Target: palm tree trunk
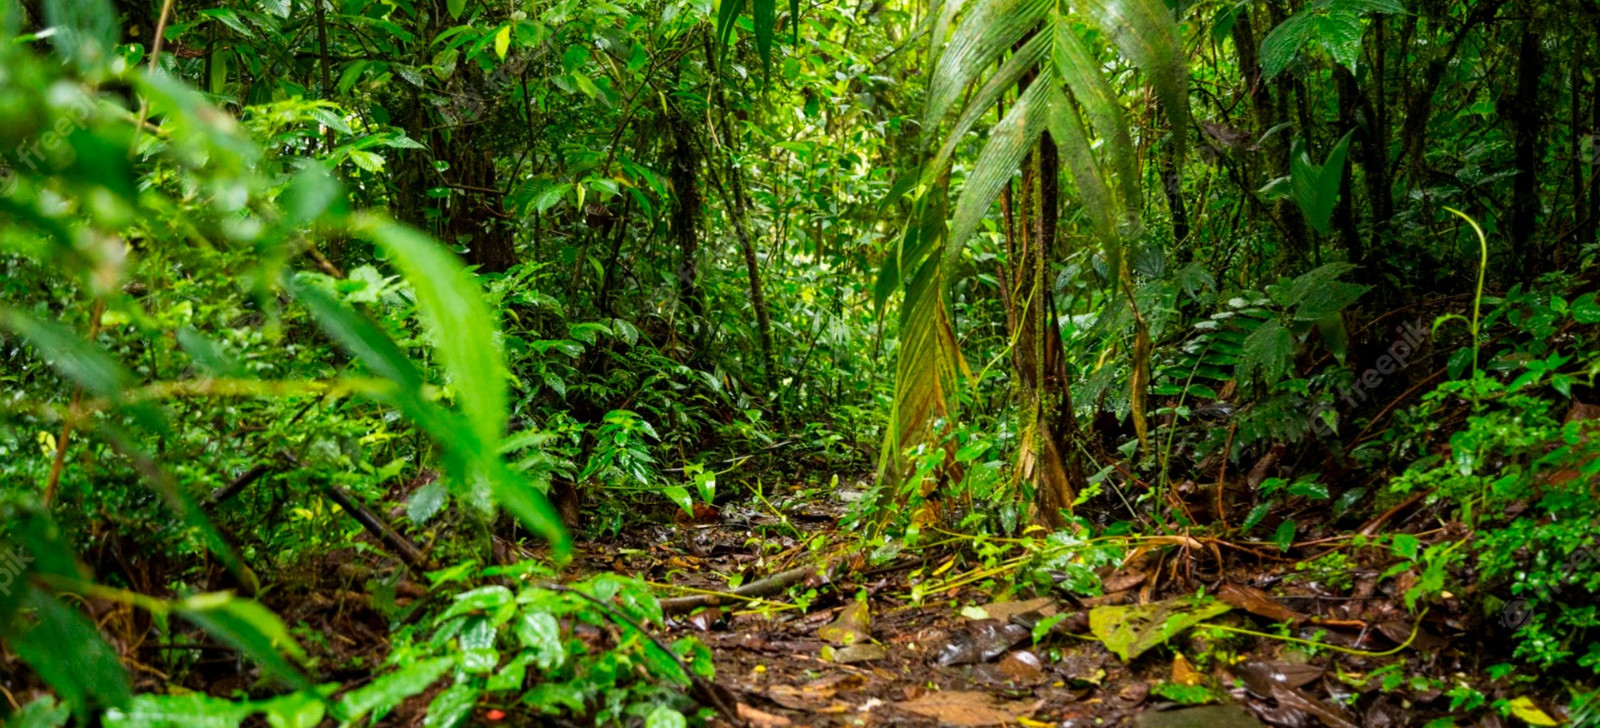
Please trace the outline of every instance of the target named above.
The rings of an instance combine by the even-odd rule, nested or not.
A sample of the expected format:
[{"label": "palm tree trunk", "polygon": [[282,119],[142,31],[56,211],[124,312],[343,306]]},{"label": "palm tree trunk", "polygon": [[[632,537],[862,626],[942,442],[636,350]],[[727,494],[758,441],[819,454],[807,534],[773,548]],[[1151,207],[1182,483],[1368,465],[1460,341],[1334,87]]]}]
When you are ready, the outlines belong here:
[{"label": "palm tree trunk", "polygon": [[1025,164],[1017,225],[1010,227],[1012,259],[1005,284],[1010,287],[1008,321],[1016,343],[1011,352],[1019,383],[1025,439],[1019,460],[1023,473],[1033,487],[1038,520],[1052,526],[1062,525],[1077,493],[1086,483],[1078,443],[1079,433],[1073,409],[1059,326],[1054,312],[1052,264],[1060,198],[1059,165],[1054,142],[1046,135]]}]

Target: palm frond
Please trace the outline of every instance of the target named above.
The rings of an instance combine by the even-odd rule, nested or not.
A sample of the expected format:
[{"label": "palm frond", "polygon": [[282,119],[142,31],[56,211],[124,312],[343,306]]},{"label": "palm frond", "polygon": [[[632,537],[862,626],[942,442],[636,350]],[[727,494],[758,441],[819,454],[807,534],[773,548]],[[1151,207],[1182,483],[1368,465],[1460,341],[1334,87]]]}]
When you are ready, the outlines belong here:
[{"label": "palm frond", "polygon": [[[1106,76],[1105,66],[1075,28],[1074,6],[1108,35],[1117,50],[1145,73],[1170,118],[1180,152],[1188,117],[1185,62],[1177,26],[1163,0],[1083,0],[1071,6],[1063,0],[947,0],[934,3],[925,22],[931,24],[929,89],[923,116],[923,148],[932,152],[918,177],[920,192],[916,211],[892,261],[886,262],[877,295],[884,300],[893,286],[905,295],[900,307],[900,348],[893,405],[880,473],[898,473],[905,448],[930,441],[935,420],[954,417],[956,388],[965,369],[947,310],[948,270],[1015,174],[1048,131],[1075,185],[1098,237],[1114,253],[1137,229],[1141,204],[1136,155],[1120,96]],[[949,171],[957,149],[985,116],[1008,97],[1015,99],[988,132],[945,225]]]}]

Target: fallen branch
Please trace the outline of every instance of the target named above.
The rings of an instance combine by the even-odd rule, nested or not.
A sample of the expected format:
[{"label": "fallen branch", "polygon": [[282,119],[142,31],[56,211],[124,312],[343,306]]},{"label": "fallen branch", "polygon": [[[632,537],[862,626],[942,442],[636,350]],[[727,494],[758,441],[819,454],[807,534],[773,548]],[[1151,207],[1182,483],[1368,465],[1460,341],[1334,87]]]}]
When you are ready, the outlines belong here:
[{"label": "fallen branch", "polygon": [[819,571],[824,566],[815,564],[787,570],[742,586],[729,592],[717,594],[699,594],[662,600],[661,605],[665,614],[679,614],[686,613],[698,608],[719,606],[728,600],[754,599],[776,595],[801,582]]},{"label": "fallen branch", "polygon": [[213,508],[235,496],[244,489],[274,469],[273,465],[266,463],[258,463],[240,475],[228,485],[214,492],[203,504],[207,508]]},{"label": "fallen branch", "polygon": [[432,569],[431,563],[418,547],[403,535],[396,531],[349,492],[340,486],[328,484],[324,489],[328,497],[345,510],[372,535],[380,540],[390,551],[403,560],[413,572],[420,575]]}]

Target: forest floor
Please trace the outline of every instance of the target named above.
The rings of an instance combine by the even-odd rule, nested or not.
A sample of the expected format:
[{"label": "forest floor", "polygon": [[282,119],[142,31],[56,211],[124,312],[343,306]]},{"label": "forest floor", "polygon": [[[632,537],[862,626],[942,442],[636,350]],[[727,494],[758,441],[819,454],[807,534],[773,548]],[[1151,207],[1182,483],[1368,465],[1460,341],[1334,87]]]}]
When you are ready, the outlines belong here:
[{"label": "forest floor", "polygon": [[[692,633],[712,649],[719,685],[731,692],[746,723],[759,728],[786,726],[1135,726],[1146,728],[1285,726],[1419,726],[1452,712],[1448,687],[1487,664],[1447,604],[1417,618],[1401,604],[1408,575],[1380,580],[1380,569],[1351,563],[1349,572],[1309,581],[1293,560],[1251,548],[1182,538],[1148,541],[1119,565],[1101,570],[1105,596],[1080,600],[1013,588],[1028,556],[979,561],[958,540],[872,568],[857,562],[812,573],[786,595],[697,610],[669,620],[674,637]],[[629,544],[589,544],[585,569],[610,569],[682,591],[727,592],[729,576],[743,574],[743,583],[826,558],[805,545],[850,541],[835,529],[852,493],[836,490],[762,513],[738,507],[635,533]],[[1212,607],[1228,611],[1205,620],[1262,634],[1201,628],[1187,631],[1183,604],[1198,591],[1218,596]],[[1102,607],[1108,620],[1139,632],[1101,641],[1098,636],[1113,625],[1091,625],[1091,615]],[[1125,662],[1106,647],[1131,640],[1148,650]],[[1499,716],[1476,710],[1478,727],[1508,725]]]},{"label": "forest floor", "polygon": [[[1487,687],[1496,626],[1461,614],[1452,597],[1416,616],[1402,596],[1413,574],[1384,575],[1384,563],[1362,563],[1351,549],[1345,573],[1307,572],[1304,558],[1290,558],[1249,545],[1184,536],[1146,537],[1118,563],[1098,570],[1105,595],[1087,599],[1040,592],[1018,571],[1035,562],[1029,539],[992,539],[989,558],[978,558],[968,537],[941,536],[942,542],[873,566],[847,549],[855,539],[838,525],[854,494],[848,489],[823,489],[777,502],[700,509],[697,519],[628,529],[617,539],[580,543],[569,574],[576,579],[606,571],[630,575],[656,585],[670,608],[664,640],[693,635],[712,650],[716,684],[745,726],[968,726],[1194,728],[1423,726],[1444,716],[1480,728],[1522,725],[1487,708],[1486,700],[1514,700],[1520,716],[1561,715],[1550,703],[1491,689],[1465,705],[1451,689],[1462,683]],[[331,678],[359,683],[384,656],[383,617],[348,573],[350,556],[383,570],[378,554],[355,555],[332,556],[314,581],[343,580],[342,589],[312,582],[278,596],[287,619],[328,635],[332,662],[347,665]],[[764,598],[729,599],[730,585],[800,571],[806,576]],[[420,726],[433,691],[409,701],[383,725]],[[508,709],[476,724],[494,726],[543,725],[540,718]],[[722,606],[672,609],[672,597],[722,595]],[[421,597],[422,590],[403,581],[397,596]],[[1196,614],[1191,597],[1206,593],[1209,610]]]}]

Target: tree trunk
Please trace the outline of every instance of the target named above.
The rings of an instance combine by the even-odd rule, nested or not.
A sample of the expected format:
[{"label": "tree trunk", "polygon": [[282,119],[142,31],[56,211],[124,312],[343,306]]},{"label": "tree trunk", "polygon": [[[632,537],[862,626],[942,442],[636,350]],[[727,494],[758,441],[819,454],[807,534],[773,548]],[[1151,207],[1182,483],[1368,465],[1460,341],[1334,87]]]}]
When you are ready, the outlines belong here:
[{"label": "tree trunk", "polygon": [[[1522,271],[1527,280],[1535,278],[1541,270],[1542,255],[1534,239],[1540,203],[1537,175],[1540,152],[1540,138],[1543,128],[1543,114],[1539,104],[1539,88],[1545,64],[1541,38],[1531,18],[1524,25],[1518,56],[1518,73],[1515,94],[1511,102],[1509,117],[1514,137],[1516,175],[1513,182],[1511,241],[1514,250],[1520,251],[1522,258]],[[1524,5],[1530,15],[1535,9],[1530,5]]]},{"label": "tree trunk", "polygon": [[[1591,125],[1589,132],[1591,136],[1591,154],[1588,179],[1589,193],[1589,214],[1587,220],[1587,227],[1579,241],[1592,242],[1600,242],[1596,232],[1600,230],[1600,186],[1600,147],[1600,119],[1600,100],[1595,99],[1595,95],[1592,91],[1589,98],[1590,103]],[[1596,46],[1600,46],[1600,19],[1596,20],[1595,27]],[[1600,82],[1595,82],[1594,89],[1600,90]]]},{"label": "tree trunk", "polygon": [[450,207],[445,217],[450,222],[445,232],[445,243],[455,245],[466,245],[466,261],[485,273],[504,272],[518,262],[510,227],[500,222],[502,198],[492,190],[498,190],[497,173],[492,145],[477,132],[484,128],[471,121],[453,129],[445,149],[454,183],[463,189],[453,190]]},{"label": "tree trunk", "polygon": [[1064,525],[1063,513],[1071,512],[1073,500],[1086,481],[1078,447],[1079,433],[1072,404],[1064,354],[1052,296],[1053,276],[1049,274],[1054,252],[1060,196],[1059,165],[1055,145],[1047,134],[1025,164],[1018,223],[1013,229],[1011,275],[1004,283],[1012,288],[1007,320],[1016,343],[1011,352],[1020,390],[1024,431],[1032,435],[1023,442],[1020,467],[1034,488],[1039,520],[1051,526]]},{"label": "tree trunk", "polygon": [[742,173],[735,165],[729,164],[727,203],[735,232],[740,244],[748,275],[752,307],[755,312],[762,358],[762,368],[766,387],[769,391],[775,385],[776,377],[769,314],[764,295],[757,255],[752,237],[748,231],[747,209],[741,181]]},{"label": "tree trunk", "polygon": [[[1366,266],[1366,256],[1357,228],[1357,219],[1353,197],[1353,164],[1346,164],[1342,173],[1340,197],[1335,212],[1335,226],[1350,261],[1358,265]],[[1361,97],[1356,77],[1340,64],[1334,70],[1338,97],[1339,118],[1335,133],[1342,133],[1357,126],[1357,113]]]},{"label": "tree trunk", "polygon": [[[671,211],[670,223],[673,237],[678,246],[680,259],[675,272],[677,295],[693,319],[692,326],[701,327],[705,312],[704,298],[698,284],[699,219],[701,204],[698,177],[700,170],[700,161],[688,121],[674,109],[669,121],[674,142],[668,166],[674,204]],[[700,344],[705,343],[692,334],[691,339]]]},{"label": "tree trunk", "polygon": [[[1362,166],[1371,217],[1366,253],[1381,250],[1394,212],[1388,153],[1389,146],[1388,93],[1385,70],[1387,59],[1386,21],[1382,15],[1374,17],[1373,46],[1374,63],[1370,79],[1371,93],[1360,96],[1366,127],[1359,133],[1359,160]],[[1365,266],[1360,275],[1367,281],[1376,283],[1382,279],[1381,272],[1372,269],[1373,260],[1357,261]]]}]

